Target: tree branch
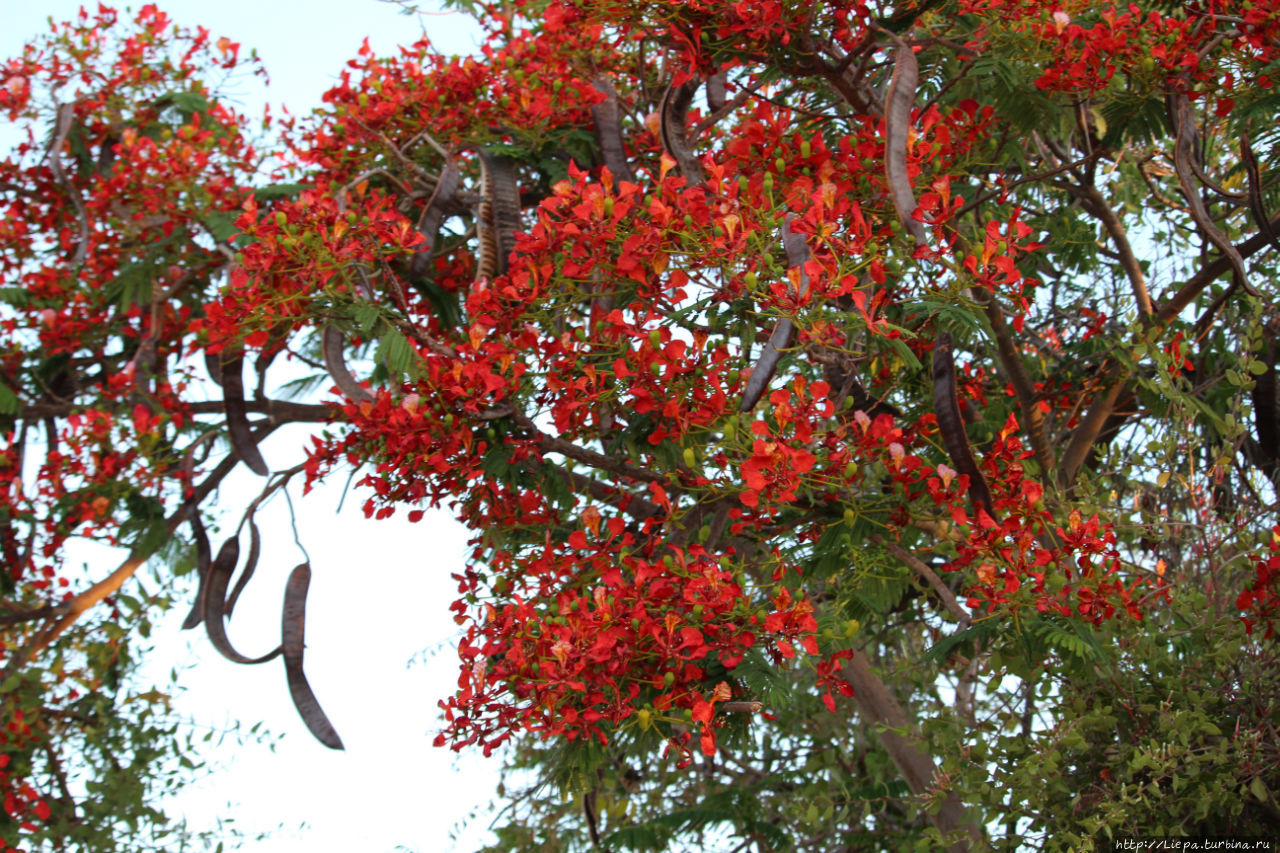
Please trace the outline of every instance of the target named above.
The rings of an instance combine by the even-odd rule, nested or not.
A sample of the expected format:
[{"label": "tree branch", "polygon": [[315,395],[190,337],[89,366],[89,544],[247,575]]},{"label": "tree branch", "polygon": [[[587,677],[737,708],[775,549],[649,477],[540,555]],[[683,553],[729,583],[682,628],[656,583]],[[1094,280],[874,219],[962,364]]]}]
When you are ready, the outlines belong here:
[{"label": "tree branch", "polygon": [[[920,749],[915,739],[896,733],[910,729],[905,713],[885,684],[871,669],[869,660],[861,650],[855,648],[841,673],[854,689],[854,698],[861,714],[875,729],[878,740],[893,761],[914,795],[919,797],[943,793],[936,784],[937,770],[930,756]],[[978,826],[965,820],[965,806],[955,794],[944,794],[941,800],[941,808],[927,817],[944,836],[961,829],[968,837],[968,841],[956,842],[948,847],[949,853],[965,853],[972,847],[984,847],[984,835]]]},{"label": "tree branch", "polygon": [[881,546],[893,556],[905,564],[928,583],[941,600],[948,612],[955,616],[962,629],[969,627],[971,617],[958,603],[951,590],[930,567],[914,555],[894,542],[884,539],[877,534],[871,534],[871,541]]},{"label": "tree branch", "polygon": [[998,358],[1014,389],[1035,456],[1043,475],[1049,476],[1055,469],[1054,458],[1050,448],[1044,416],[1039,405],[1033,383],[1015,344],[1001,308],[994,295],[983,292],[979,300],[983,303],[996,341]]},{"label": "tree branch", "polygon": [[1119,218],[1094,185],[1087,184],[1058,183],[1080,200],[1084,209],[1100,221],[1115,245],[1119,261],[1130,283],[1139,313],[1145,318],[1153,315],[1154,311],[1144,275],[1127,237],[1127,233]]},{"label": "tree branch", "polygon": [[575,460],[592,467],[643,482],[666,482],[666,477],[596,452],[543,432],[522,412],[512,411],[510,416],[514,422],[535,438],[538,449],[544,453],[553,452]]}]

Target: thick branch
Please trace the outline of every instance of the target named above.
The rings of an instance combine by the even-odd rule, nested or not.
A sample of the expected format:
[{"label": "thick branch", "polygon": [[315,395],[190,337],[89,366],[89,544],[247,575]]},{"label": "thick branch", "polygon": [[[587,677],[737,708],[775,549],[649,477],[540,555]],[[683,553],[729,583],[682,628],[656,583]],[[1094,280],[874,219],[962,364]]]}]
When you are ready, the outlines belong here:
[{"label": "thick branch", "polygon": [[[1166,302],[1155,315],[1155,320],[1162,325],[1169,323],[1207,287],[1215,280],[1234,268],[1230,258],[1221,255],[1203,267],[1182,286],[1177,293]],[[1267,234],[1260,232],[1236,246],[1237,251],[1242,258],[1248,258],[1270,244]],[[1280,215],[1270,221],[1271,230],[1280,229]]]},{"label": "thick branch", "polygon": [[597,469],[606,471],[643,482],[662,482],[666,480],[664,476],[629,464],[542,432],[527,416],[517,410],[510,415],[513,421],[526,431],[535,437],[538,449],[544,453],[554,452]]},{"label": "thick branch", "polygon": [[[1113,362],[1106,370],[1101,378],[1101,386],[1107,390],[1096,398],[1084,419],[1073,433],[1069,444],[1061,459],[1058,472],[1059,484],[1065,488],[1072,484],[1123,395],[1131,370]],[[1225,256],[1219,256],[1190,278],[1150,319],[1162,327],[1171,322],[1207,287],[1216,279],[1234,268],[1232,261]],[[1235,247],[1241,258],[1248,258],[1270,244],[1267,234],[1260,232]],[[1280,217],[1276,217],[1271,223],[1274,228],[1280,228]]]},{"label": "thick branch", "polygon": [[1145,278],[1140,265],[1127,238],[1127,232],[1118,217],[1095,186],[1087,185],[1067,184],[1069,191],[1080,199],[1085,209],[1102,223],[1115,246],[1122,267],[1131,285],[1140,315],[1149,318],[1154,313]]},{"label": "thick branch", "polygon": [[[871,669],[869,660],[859,649],[853,649],[851,657],[841,673],[853,688],[855,701],[862,715],[874,728],[881,745],[889,755],[914,795],[921,797],[942,791],[935,784],[937,770],[930,756],[919,747],[915,739],[896,733],[910,729],[908,721],[901,707],[886,685]],[[953,843],[948,849],[953,853],[965,853],[971,846],[980,847],[985,843],[980,827],[966,821],[964,805],[955,794],[944,794],[937,812],[929,815],[929,819],[944,836],[957,830],[963,830],[970,840]]]},{"label": "thick branch", "polygon": [[1117,362],[1112,362],[1103,375],[1101,382],[1107,391],[1095,399],[1091,408],[1072,434],[1070,442],[1060,461],[1058,472],[1059,485],[1064,488],[1070,487],[1102,432],[1124,390],[1129,371]]},{"label": "thick branch", "polygon": [[[323,422],[333,419],[334,406],[326,404],[307,404],[271,399],[254,399],[245,401],[245,410],[252,413],[265,414],[272,423],[278,425],[290,422]],[[18,419],[31,420],[66,417],[83,408],[82,404],[68,403],[35,403],[24,407],[18,415]],[[188,404],[188,411],[193,415],[223,414],[222,401],[202,401]]]},{"label": "thick branch", "polygon": [[1024,426],[1028,433],[1035,456],[1043,475],[1049,475],[1055,468],[1054,458],[1050,448],[1044,416],[1036,396],[1034,385],[1014,342],[1000,305],[993,295],[984,294],[983,302],[996,341],[998,358],[1017,396]]}]

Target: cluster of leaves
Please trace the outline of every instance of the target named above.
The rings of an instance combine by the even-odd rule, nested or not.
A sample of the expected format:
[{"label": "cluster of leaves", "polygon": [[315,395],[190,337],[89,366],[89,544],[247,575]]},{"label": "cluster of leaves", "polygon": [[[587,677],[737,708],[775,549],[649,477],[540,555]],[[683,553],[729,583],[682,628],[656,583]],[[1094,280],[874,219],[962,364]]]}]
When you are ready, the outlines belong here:
[{"label": "cluster of leaves", "polygon": [[[520,0],[476,7],[487,36],[477,57],[441,57],[425,39],[387,58],[362,49],[312,118],[279,127],[286,162],[265,165],[206,79],[240,66],[236,45],[176,29],[151,5],[126,26],[109,9],[61,29],[0,72],[0,102],[29,140],[0,166],[3,369],[6,599],[5,675],[27,672],[76,643],[78,615],[113,595],[162,544],[189,538],[202,583],[188,626],[204,623],[215,649],[243,664],[284,656],[292,697],[322,743],[341,747],[301,672],[307,565],[290,577],[281,649],[249,659],[228,644],[224,624],[258,559],[257,505],[280,490],[355,471],[370,519],[447,504],[476,533],[452,611],[461,628],[459,692],[444,701],[443,745],[511,748],[514,784],[537,778],[499,834],[505,849],[656,849],[724,837],[756,849],[1085,844],[1103,831],[1234,831],[1259,826],[1276,808],[1272,708],[1277,561],[1258,519],[1275,523],[1280,444],[1274,279],[1264,258],[1278,243],[1280,152],[1274,80],[1280,67],[1280,5],[1268,1],[1127,5],[986,0],[745,4]],[[214,560],[204,522],[215,487],[240,461],[267,480]],[[62,566],[71,536],[129,548],[118,570],[76,591]],[[285,423],[325,423],[288,467],[267,461],[257,443]],[[277,400],[274,383],[301,365],[328,375],[308,401]],[[1212,824],[1213,784],[1254,798]],[[22,770],[4,780],[36,810],[43,794]],[[241,581],[227,594],[244,530],[251,542]],[[1164,824],[1157,798],[1191,809]],[[1203,700],[1172,714],[1173,691]],[[1111,751],[1096,748],[1108,726],[1121,735]]]}]

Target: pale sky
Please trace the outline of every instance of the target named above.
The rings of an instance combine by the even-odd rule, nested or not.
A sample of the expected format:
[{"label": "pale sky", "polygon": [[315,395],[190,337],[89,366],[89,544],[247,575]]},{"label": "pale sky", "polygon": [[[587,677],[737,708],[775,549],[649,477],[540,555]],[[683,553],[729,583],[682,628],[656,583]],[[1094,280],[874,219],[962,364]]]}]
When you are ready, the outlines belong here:
[{"label": "pale sky", "polygon": [[[433,748],[430,741],[441,726],[436,702],[453,691],[457,670],[452,641],[456,630],[447,607],[456,595],[450,574],[461,569],[468,533],[441,511],[412,526],[402,518],[367,522],[359,508],[364,496],[354,490],[338,515],[344,475],[301,500],[294,491],[301,541],[310,554],[313,576],[308,605],[306,670],[314,691],[348,747],[340,754],[316,744],[291,706],[282,665],[238,666],[219,658],[200,631],[181,633],[182,606],[152,633],[158,651],[147,669],[163,688],[171,667],[181,669],[178,710],[214,732],[238,720],[246,729],[258,721],[284,737],[276,749],[227,742],[206,752],[217,771],[162,808],[174,815],[185,814],[195,827],[212,828],[222,816],[250,835],[279,828],[268,840],[245,843],[247,853],[315,853],[319,851],[469,851],[486,837],[487,818],[471,822],[456,844],[449,836],[471,810],[485,807],[494,795],[499,759]],[[368,36],[378,54],[415,40],[424,26],[441,52],[471,53],[475,46],[474,28],[465,16],[450,13],[407,18],[393,5],[375,0],[170,0],[157,4],[179,24],[205,27],[259,52],[273,81],[264,96],[253,79],[243,81],[239,108],[256,118],[265,99],[305,115]],[[229,629],[232,641],[245,653],[258,654],[278,644],[281,601],[287,572],[304,559],[293,542],[286,505],[278,498],[260,518],[264,556]],[[81,5],[70,0],[0,0],[0,61],[17,54],[28,37],[46,29],[46,18],[69,19]],[[269,465],[278,470],[300,461],[302,433],[275,436],[262,447]],[[263,482],[242,467],[222,490],[222,505],[233,511],[245,505]],[[90,565],[98,577],[115,564]],[[224,528],[235,524],[239,513],[225,516]],[[215,550],[225,536],[211,531]]]}]

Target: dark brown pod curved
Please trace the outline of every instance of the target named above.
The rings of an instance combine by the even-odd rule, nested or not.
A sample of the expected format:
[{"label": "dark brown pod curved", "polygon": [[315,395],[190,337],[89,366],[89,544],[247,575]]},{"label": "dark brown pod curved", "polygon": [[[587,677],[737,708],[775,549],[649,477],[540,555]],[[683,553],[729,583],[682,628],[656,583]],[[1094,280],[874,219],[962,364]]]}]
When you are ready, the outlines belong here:
[{"label": "dark brown pod curved", "polygon": [[259,529],[251,516],[248,521],[250,533],[250,547],[245,566],[233,589],[222,607],[222,612],[227,618],[231,617],[240,596],[255,572],[260,555],[261,545]]},{"label": "dark brown pod curved", "polygon": [[1245,169],[1248,183],[1247,196],[1250,213],[1259,229],[1273,245],[1280,248],[1280,237],[1273,229],[1265,206],[1261,190],[1263,184],[1258,161],[1252,149],[1248,133],[1244,132],[1241,137],[1241,159]]},{"label": "dark brown pod curved", "polygon": [[714,113],[724,108],[727,100],[727,72],[722,71],[708,77],[706,83],[706,96],[709,110]]},{"label": "dark brown pod curved", "polygon": [[322,330],[322,353],[324,363],[329,374],[341,392],[350,399],[358,403],[375,401],[374,395],[357,381],[346,365],[344,355],[344,337],[341,331],[331,325]]},{"label": "dark brown pod curved", "polygon": [[919,246],[927,245],[927,235],[923,226],[913,215],[917,205],[907,166],[908,141],[918,79],[918,65],[913,49],[901,39],[895,38],[894,67],[885,101],[885,131],[886,137],[885,174],[891,200],[900,221]]},{"label": "dark brown pod curved", "polygon": [[460,185],[461,171],[455,159],[449,158],[442,169],[432,194],[425,207],[418,223],[417,229],[426,240],[421,250],[415,253],[411,259],[409,268],[412,276],[421,277],[427,274],[436,238],[444,220],[446,209],[455,199]]},{"label": "dark brown pod curved", "polygon": [[978,467],[966,434],[958,403],[952,337],[948,332],[941,332],[936,338],[933,352],[931,368],[933,384],[933,399],[936,418],[944,446],[958,474],[968,475],[969,481],[969,496],[975,516],[981,505],[994,520],[995,515],[989,487]]},{"label": "dark brown pod curved", "polygon": [[236,456],[258,475],[267,476],[270,472],[258,448],[248,421],[245,402],[242,369],[244,356],[238,355],[231,359],[223,358],[220,364],[221,383],[224,394],[224,406],[232,448]]},{"label": "dark brown pod curved", "polygon": [[593,87],[605,96],[604,100],[591,107],[596,136],[604,164],[616,179],[635,183],[635,176],[626,157],[622,136],[617,94],[610,78],[602,73],[598,73],[593,80]]},{"label": "dark brown pod curved", "polygon": [[191,502],[187,507],[188,519],[196,546],[197,562],[197,570],[199,581],[196,599],[182,625],[182,630],[189,630],[198,626],[203,618],[205,597],[207,593],[207,581],[211,566],[212,554],[210,542],[197,506]]},{"label": "dark brown pod curved", "polygon": [[1272,326],[1264,326],[1262,359],[1267,369],[1255,379],[1254,387],[1251,393],[1257,439],[1266,460],[1273,465],[1280,460],[1280,426],[1277,422],[1278,406],[1277,392],[1276,339]]},{"label": "dark brown pod curved", "polygon": [[705,176],[688,140],[687,125],[687,113],[700,84],[697,79],[691,78],[679,86],[671,85],[663,96],[660,112],[660,129],[663,146],[675,161],[689,186],[702,185],[705,181]]},{"label": "dark brown pod curved", "polygon": [[[749,378],[739,408],[740,413],[751,411],[759,401],[774,375],[782,352],[790,343],[794,328],[792,321],[788,318],[780,318],[755,365]],[[802,295],[808,292],[810,280],[804,266],[810,257],[803,236],[790,229],[794,214],[788,214],[782,226],[781,236],[789,267],[798,267],[800,271],[800,291]]]},{"label": "dark brown pod curved", "polygon": [[478,149],[483,171],[482,190],[484,198],[481,206],[482,216],[489,231],[488,238],[490,243],[492,275],[501,275],[506,273],[509,255],[514,249],[516,232],[521,228],[520,214],[521,206],[515,168],[515,161],[505,156],[492,154],[482,149]]},{"label": "dark brown pod curved", "polygon": [[211,379],[220,387],[222,383],[222,371],[221,362],[222,356],[219,354],[212,354],[206,351],[204,357],[206,369]]},{"label": "dark brown pod curved", "polygon": [[239,558],[239,546],[238,537],[232,536],[222,546],[208,573],[203,598],[203,619],[210,642],[219,653],[233,662],[241,664],[258,664],[271,660],[282,652],[281,646],[261,657],[251,658],[238,652],[231,644],[226,633],[224,603],[228,584]]},{"label": "dark brown pod curved", "polygon": [[306,678],[303,669],[303,662],[305,635],[305,608],[311,573],[309,564],[303,563],[294,569],[287,583],[284,601],[282,624],[282,637],[283,655],[288,683],[292,699],[304,722],[313,735],[325,746],[339,750],[344,749],[341,739],[323,711]]}]

